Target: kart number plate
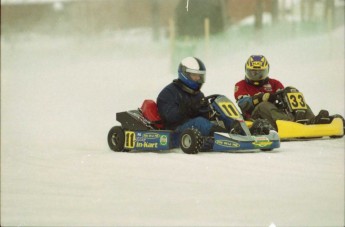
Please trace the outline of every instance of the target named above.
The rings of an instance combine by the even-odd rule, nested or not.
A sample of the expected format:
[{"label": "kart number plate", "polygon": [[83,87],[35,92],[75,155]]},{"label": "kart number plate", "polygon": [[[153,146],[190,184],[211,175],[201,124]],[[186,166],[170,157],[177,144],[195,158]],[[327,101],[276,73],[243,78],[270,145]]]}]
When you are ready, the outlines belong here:
[{"label": "kart number plate", "polygon": [[136,137],[135,132],[131,131],[126,131],[125,134],[125,142],[124,147],[130,149],[134,148],[135,144]]},{"label": "kart number plate", "polygon": [[239,113],[237,109],[232,102],[229,102],[225,101],[223,102],[219,102],[218,104],[221,109],[228,117],[236,119],[240,119],[242,118],[240,113]]},{"label": "kart number plate", "polygon": [[305,101],[304,98],[303,94],[299,92],[291,92],[293,93],[289,93],[285,94],[287,95],[288,102],[291,109],[292,110],[303,110],[307,109],[307,106]]}]

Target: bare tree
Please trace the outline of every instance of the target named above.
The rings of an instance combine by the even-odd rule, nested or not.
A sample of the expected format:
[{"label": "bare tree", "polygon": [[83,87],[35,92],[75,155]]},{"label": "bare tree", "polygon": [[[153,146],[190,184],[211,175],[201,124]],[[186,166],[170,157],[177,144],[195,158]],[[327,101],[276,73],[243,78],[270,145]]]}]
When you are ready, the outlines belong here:
[{"label": "bare tree", "polygon": [[263,14],[264,4],[263,0],[258,0],[256,1],[255,16],[255,29],[261,30],[260,29],[262,28],[263,22]]},{"label": "bare tree", "polygon": [[160,22],[160,18],[159,1],[157,0],[152,0],[151,2],[151,6],[152,24],[152,34],[154,42],[159,40],[159,34]]},{"label": "bare tree", "polygon": [[278,0],[272,0],[272,6],[271,13],[272,17],[272,21],[275,25],[278,22],[279,18],[279,4]]},{"label": "bare tree", "polygon": [[335,17],[334,19],[335,13],[335,1],[333,0],[325,0],[324,5],[325,3],[324,10],[324,21],[326,21],[328,25],[328,28],[331,29],[334,27],[334,23]]}]

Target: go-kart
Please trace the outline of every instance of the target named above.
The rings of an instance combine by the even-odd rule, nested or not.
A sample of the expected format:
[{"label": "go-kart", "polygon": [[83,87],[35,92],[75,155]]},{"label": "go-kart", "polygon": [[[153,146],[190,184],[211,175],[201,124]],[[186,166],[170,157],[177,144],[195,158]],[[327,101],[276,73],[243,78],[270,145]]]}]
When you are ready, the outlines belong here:
[{"label": "go-kart", "polygon": [[[279,108],[292,113],[296,116],[296,122],[281,120],[276,120],[277,129],[279,136],[282,141],[293,140],[306,140],[320,138],[340,138],[344,136],[344,125],[343,118],[339,115],[337,115],[331,119],[326,119],[323,123],[321,118],[321,123],[315,124],[309,124],[309,120],[303,118],[303,114],[304,114],[307,108],[306,102],[302,93],[295,88],[291,87],[288,87],[283,90],[277,92],[275,104]],[[250,128],[253,122],[246,120],[246,125]]]},{"label": "go-kart", "polygon": [[232,121],[237,121],[242,129],[242,134],[235,134],[231,132],[215,132],[213,137],[207,136],[202,136],[200,132],[195,128],[189,128],[181,133],[171,130],[165,130],[161,122],[156,103],[152,100],[145,100],[142,106],[136,110],[132,110],[123,112],[116,113],[116,120],[121,123],[121,126],[115,126],[111,128],[108,134],[108,144],[111,150],[120,152],[127,151],[156,151],[167,150],[180,147],[182,151],[188,154],[195,154],[201,151],[233,151],[238,152],[252,150],[256,150],[269,151],[280,147],[280,139],[277,132],[273,130],[269,131],[268,135],[252,135],[242,116],[232,101],[222,95],[212,95],[205,98],[210,110],[210,119],[220,126],[224,127],[224,121],[228,120]]}]

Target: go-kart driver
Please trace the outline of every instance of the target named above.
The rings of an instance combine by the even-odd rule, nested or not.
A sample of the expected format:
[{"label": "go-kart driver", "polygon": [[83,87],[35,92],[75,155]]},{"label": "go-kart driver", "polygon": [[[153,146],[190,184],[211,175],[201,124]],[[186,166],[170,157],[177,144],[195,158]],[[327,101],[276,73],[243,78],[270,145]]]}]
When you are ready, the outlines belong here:
[{"label": "go-kart driver", "polygon": [[[166,86],[159,94],[157,98],[157,103],[159,115],[161,116],[165,129],[174,130],[179,133],[183,132],[187,128],[197,128],[203,136],[212,136],[214,132],[229,132],[233,129],[233,133],[241,134],[241,130],[236,122],[228,123],[225,129],[209,120],[209,107],[204,95],[200,90],[205,80],[206,72],[206,68],[203,62],[199,59],[195,57],[187,57],[182,60],[178,68],[178,79],[173,80],[173,82]],[[268,132],[272,127],[265,121],[260,121],[256,122],[255,127],[251,127],[258,132]]]},{"label": "go-kart driver", "polygon": [[193,127],[199,130],[203,136],[208,136],[213,132],[219,130],[223,130],[211,122],[208,118],[208,108],[207,103],[203,101],[204,95],[200,90],[204,82],[205,82],[206,70],[205,66],[202,61],[194,57],[187,57],[182,60],[178,68],[178,79],[173,80],[173,82],[166,86],[159,94],[157,98],[157,104],[158,110],[166,129],[174,130],[179,133],[185,130],[185,129]]},{"label": "go-kart driver", "polygon": [[343,118],[339,115],[330,116],[328,110],[320,110],[319,114],[315,116],[310,107],[307,104],[305,111],[298,111],[290,112],[283,108],[280,108],[275,104],[277,99],[277,92],[286,89],[298,91],[298,90],[292,87],[284,87],[281,82],[268,76],[269,72],[269,64],[266,58],[261,55],[251,55],[245,65],[245,78],[235,84],[234,95],[238,105],[243,113],[245,119],[258,119],[260,118],[267,119],[277,131],[276,120],[283,120],[307,123],[308,124],[321,124],[330,123],[334,117],[338,117]]}]

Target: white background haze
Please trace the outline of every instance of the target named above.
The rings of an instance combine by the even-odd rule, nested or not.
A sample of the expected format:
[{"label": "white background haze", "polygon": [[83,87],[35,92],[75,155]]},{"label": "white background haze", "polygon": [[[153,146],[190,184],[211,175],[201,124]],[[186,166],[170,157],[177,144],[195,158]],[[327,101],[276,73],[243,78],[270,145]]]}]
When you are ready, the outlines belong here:
[{"label": "white background haze", "polygon": [[[282,142],[281,147],[273,152],[222,153],[210,152],[188,155],[177,149],[165,152],[117,153],[109,150],[106,139],[108,131],[113,125],[119,125],[115,120],[115,113],[138,108],[144,99],[155,99],[162,88],[176,77],[177,65],[171,65],[171,53],[167,38],[155,43],[150,40],[150,31],[145,29],[135,29],[127,31],[103,34],[95,37],[57,37],[40,35],[32,33],[13,37],[1,36],[1,226],[338,226],[344,226],[344,139],[289,142]],[[286,86],[293,85],[303,92],[307,102],[316,114],[321,109],[326,109],[332,114],[344,114],[344,27],[342,26],[329,33],[318,33],[279,40],[263,38],[249,40],[237,35],[235,27],[230,33],[236,35],[212,39],[207,52],[202,40],[193,54],[203,60],[207,69],[206,83],[203,88],[205,94],[224,94],[233,100],[234,83],[244,78],[244,63],[251,54],[264,54],[271,65],[270,76],[279,80]]]}]

